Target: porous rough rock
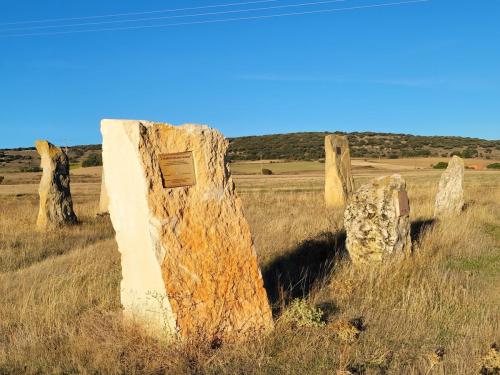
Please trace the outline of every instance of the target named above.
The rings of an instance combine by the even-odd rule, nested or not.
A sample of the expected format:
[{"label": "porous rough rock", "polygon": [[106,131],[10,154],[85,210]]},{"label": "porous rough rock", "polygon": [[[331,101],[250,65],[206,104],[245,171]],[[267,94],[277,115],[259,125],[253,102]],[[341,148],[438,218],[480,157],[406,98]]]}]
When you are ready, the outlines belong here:
[{"label": "porous rough rock", "polygon": [[349,146],[347,137],[338,135],[327,135],[325,138],[325,202],[327,207],[334,208],[344,208],[347,202],[354,190],[354,181],[352,176]]},{"label": "porous rough rock", "polygon": [[[109,198],[109,210],[121,256],[122,271],[121,298],[125,316],[141,323],[156,334],[211,340],[219,340],[224,337],[243,337],[272,328],[272,316],[248,225],[225,159],[228,143],[219,132],[206,126],[187,124],[182,126],[131,120],[102,120],[104,174]],[[159,155],[184,152],[192,151],[196,181],[194,185],[164,189]]]},{"label": "porous rough rock", "polygon": [[410,212],[405,180],[398,174],[390,176],[382,177],[373,180],[369,183],[360,187],[352,196],[344,214],[344,223],[347,236],[346,241],[346,247],[354,264],[368,264],[381,262],[397,254],[407,254],[411,252],[410,222],[409,216]]},{"label": "porous rough rock", "polygon": [[57,147],[45,140],[38,140],[35,144],[37,150],[41,158],[41,165],[43,172],[39,188],[39,195],[40,199],[39,206],[39,211],[36,224],[39,229],[44,229],[58,227],[63,225],[74,224],[78,221],[73,209],[72,199],[70,189],[69,163],[67,155],[61,148]]},{"label": "porous rough rock", "polygon": [[104,171],[102,172],[101,183],[100,196],[98,214],[100,215],[104,215],[108,213],[109,199],[109,197],[107,191],[105,182]]},{"label": "porous rough rock", "polygon": [[479,374],[484,375],[500,375],[500,351],[497,344],[492,344],[489,351],[481,360],[480,365],[480,369]]},{"label": "porous rough rock", "polygon": [[435,201],[434,217],[441,217],[460,214],[464,205],[464,193],[463,189],[464,171],[464,160],[457,156],[453,156],[448,165],[447,169],[441,176]]}]

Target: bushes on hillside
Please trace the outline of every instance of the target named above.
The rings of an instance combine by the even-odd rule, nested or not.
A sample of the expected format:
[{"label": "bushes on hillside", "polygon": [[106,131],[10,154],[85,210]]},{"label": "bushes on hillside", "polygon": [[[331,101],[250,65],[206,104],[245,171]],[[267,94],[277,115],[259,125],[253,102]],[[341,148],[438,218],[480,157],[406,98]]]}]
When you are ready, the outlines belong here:
[{"label": "bushes on hillside", "polygon": [[478,151],[476,149],[468,148],[462,152],[463,157],[466,158],[471,158],[478,157]]},{"label": "bushes on hillside", "polygon": [[88,167],[97,166],[101,166],[102,164],[102,157],[100,154],[92,153],[82,162],[82,167]]},{"label": "bushes on hillside", "polygon": [[[477,157],[498,145],[496,142],[470,138],[452,137],[431,137],[368,132],[364,133],[356,132],[347,134],[350,144],[352,157],[387,157],[391,158],[400,157],[423,157],[440,156],[446,153],[446,158],[452,152],[462,157]],[[230,139],[229,154],[234,160],[285,159],[298,160],[318,160],[324,157],[324,136],[333,132],[317,132],[303,133],[278,134],[272,135],[243,137]]]}]

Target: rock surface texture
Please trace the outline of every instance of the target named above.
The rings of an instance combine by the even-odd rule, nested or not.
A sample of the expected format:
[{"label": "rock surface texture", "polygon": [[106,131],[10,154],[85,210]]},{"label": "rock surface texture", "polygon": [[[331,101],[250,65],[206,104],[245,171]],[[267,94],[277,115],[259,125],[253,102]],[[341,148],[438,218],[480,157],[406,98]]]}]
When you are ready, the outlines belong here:
[{"label": "rock surface texture", "polygon": [[37,222],[38,229],[46,229],[69,224],[74,224],[78,221],[73,209],[72,199],[70,189],[69,161],[66,153],[60,148],[53,145],[47,141],[39,140],[35,144],[37,150],[41,158],[41,165],[43,172],[39,188],[39,193],[40,201]]},{"label": "rock surface texture", "polygon": [[448,165],[447,169],[442,175],[439,184],[435,202],[434,217],[441,217],[460,214],[464,205],[464,193],[463,189],[464,173],[464,160],[457,156],[453,156]]},{"label": "rock surface texture", "polygon": [[354,264],[367,264],[381,262],[388,258],[397,254],[407,254],[411,252],[410,222],[409,215],[410,209],[406,189],[406,183],[399,174],[375,179],[359,188],[352,197],[344,213],[344,223],[347,235],[346,242],[347,249]]},{"label": "rock surface texture", "polygon": [[351,164],[349,146],[347,137],[338,135],[329,135],[325,137],[325,202],[327,207],[336,208],[344,208],[348,200],[354,191],[354,183],[351,170]]},{"label": "rock surface texture", "polygon": [[109,201],[109,197],[107,191],[105,182],[104,171],[102,172],[101,187],[100,194],[99,207],[98,214],[101,215],[107,214],[109,211],[108,212]]},{"label": "rock surface texture", "polygon": [[[228,143],[220,133],[206,126],[188,124],[181,126],[129,120],[102,120],[104,174],[109,198],[109,210],[122,260],[121,299],[125,315],[142,323],[154,331],[187,338],[219,339],[231,336],[246,336],[272,328],[272,316],[248,225],[225,159]],[[195,182],[191,181],[188,186],[165,188],[170,183],[180,183],[166,176],[161,163],[166,157],[191,151]]]}]

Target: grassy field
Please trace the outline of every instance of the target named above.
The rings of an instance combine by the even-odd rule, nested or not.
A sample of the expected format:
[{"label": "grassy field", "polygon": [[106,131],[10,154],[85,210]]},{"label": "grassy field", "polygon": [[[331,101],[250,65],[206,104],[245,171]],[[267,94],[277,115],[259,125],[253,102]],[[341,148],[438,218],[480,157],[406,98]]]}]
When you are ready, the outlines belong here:
[{"label": "grassy field", "polygon": [[[34,229],[37,211],[37,174],[8,174],[0,192],[0,374],[318,374],[350,373],[355,374],[478,374],[480,360],[494,341],[500,342],[500,171],[466,171],[467,208],[461,217],[440,222],[432,221],[433,201],[440,172],[411,162],[372,160],[376,165],[354,165],[356,185],[378,175],[400,171],[407,179],[411,210],[414,255],[402,261],[371,269],[354,269],[345,254],[342,212],[326,210],[323,205],[321,164],[316,172],[309,169],[310,165],[282,166],[278,176],[237,175],[235,179],[254,238],[268,294],[275,311],[276,329],[270,334],[247,343],[225,343],[218,349],[190,342],[171,344],[154,340],[135,327],[121,322],[119,300],[120,260],[109,219],[95,216],[98,204],[100,168],[73,169],[73,196],[80,225],[47,233],[38,233]],[[289,323],[284,317],[291,315],[297,298],[303,300],[303,306],[322,310],[322,321],[304,326]],[[361,331],[357,339],[339,330],[340,323],[355,319]],[[237,168],[256,168],[241,164],[231,167],[235,173],[250,173]],[[445,349],[442,360],[433,353],[439,348]]]},{"label": "grassy field", "polygon": [[[263,168],[271,170],[275,174],[279,175],[283,174],[288,175],[306,174],[311,175],[320,175],[324,174],[325,164],[317,161],[251,161],[249,162],[239,161],[231,163],[231,169],[234,174],[239,175],[244,175],[248,174],[255,175],[260,174]],[[379,173],[383,171],[391,172],[394,171],[405,171],[425,169],[432,169],[432,166],[440,162],[448,162],[448,158],[427,157],[429,158],[388,159],[360,158],[356,158],[352,160],[352,165],[354,170],[360,173],[368,173],[372,172]],[[496,160],[476,159],[466,159],[465,163],[467,167],[481,170],[485,169],[486,165],[496,162]]]}]

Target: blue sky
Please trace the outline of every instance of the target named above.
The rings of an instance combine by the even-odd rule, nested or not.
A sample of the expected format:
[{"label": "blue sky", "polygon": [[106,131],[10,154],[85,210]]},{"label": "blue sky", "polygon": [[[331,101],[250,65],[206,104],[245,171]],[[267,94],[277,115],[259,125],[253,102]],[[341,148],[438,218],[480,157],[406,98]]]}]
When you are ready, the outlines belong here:
[{"label": "blue sky", "polygon": [[[500,0],[431,0],[426,2],[364,8],[376,4],[388,4],[390,0],[348,0],[305,6],[289,6],[320,1],[308,0],[276,0],[236,6],[208,7],[214,5],[248,2],[252,0],[166,0],[118,1],[17,0],[0,2],[0,148],[32,145],[36,138],[46,138],[57,144],[77,144],[100,143],[99,122],[102,118],[146,119],[180,124],[186,122],[204,123],[219,129],[227,136],[279,133],[301,131],[376,131],[432,135],[453,135],[500,139]],[[100,15],[168,10],[188,7],[205,7],[177,12],[158,12],[117,17],[31,23],[17,23],[23,21],[91,17]],[[196,24],[192,22],[311,11],[322,11],[310,14]],[[155,25],[155,27],[93,32],[89,30]],[[177,16],[177,17],[119,23],[114,21]],[[179,17],[196,13],[229,12],[193,17]],[[94,24],[60,28],[54,26],[88,23]],[[250,12],[243,10],[267,7],[275,8]],[[184,25],[156,27],[174,23],[189,23]],[[331,13],[323,10],[352,8]]]}]

